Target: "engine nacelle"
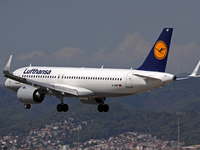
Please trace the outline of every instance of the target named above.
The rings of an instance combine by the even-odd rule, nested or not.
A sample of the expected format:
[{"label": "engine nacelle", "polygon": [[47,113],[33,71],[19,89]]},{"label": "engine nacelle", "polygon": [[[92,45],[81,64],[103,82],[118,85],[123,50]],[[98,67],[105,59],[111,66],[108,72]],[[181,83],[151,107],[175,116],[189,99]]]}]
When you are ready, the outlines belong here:
[{"label": "engine nacelle", "polygon": [[20,87],[17,93],[17,97],[20,102],[26,104],[37,104],[41,103],[44,99],[45,98],[45,94],[40,93],[40,92],[37,88],[27,85],[28,86],[24,86]]},{"label": "engine nacelle", "polygon": [[85,104],[89,104],[96,105],[104,103],[104,102],[106,98],[79,98],[81,102]]}]

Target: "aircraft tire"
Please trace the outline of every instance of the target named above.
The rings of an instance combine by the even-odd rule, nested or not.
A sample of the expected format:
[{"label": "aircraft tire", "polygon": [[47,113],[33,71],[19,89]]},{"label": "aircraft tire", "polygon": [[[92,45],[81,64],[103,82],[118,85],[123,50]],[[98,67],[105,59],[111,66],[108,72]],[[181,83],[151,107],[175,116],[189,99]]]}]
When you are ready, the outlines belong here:
[{"label": "aircraft tire", "polygon": [[109,110],[109,105],[106,104],[102,107],[104,107],[104,112],[108,112]]},{"label": "aircraft tire", "polygon": [[98,106],[98,110],[99,112],[103,112],[104,110],[104,105],[103,104],[99,104]]},{"label": "aircraft tire", "polygon": [[30,109],[31,107],[31,105],[29,104],[24,104],[24,108],[26,109]]},{"label": "aircraft tire", "polygon": [[68,110],[68,105],[67,104],[63,104],[62,106],[62,110],[63,112],[67,112]]},{"label": "aircraft tire", "polygon": [[58,104],[57,106],[57,110],[58,112],[62,112],[63,110],[63,105],[62,104]]}]

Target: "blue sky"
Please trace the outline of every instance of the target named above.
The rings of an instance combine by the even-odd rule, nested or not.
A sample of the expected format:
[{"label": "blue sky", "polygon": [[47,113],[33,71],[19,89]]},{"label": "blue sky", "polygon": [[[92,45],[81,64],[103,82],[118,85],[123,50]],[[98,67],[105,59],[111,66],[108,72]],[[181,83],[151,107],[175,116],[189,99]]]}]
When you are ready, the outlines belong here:
[{"label": "blue sky", "polygon": [[[57,1],[53,0],[34,0],[30,1],[22,0],[14,1],[0,0],[0,48],[1,52],[0,59],[0,68],[2,71],[11,53],[13,58],[11,69],[13,72],[16,68],[27,66],[31,63],[33,65],[49,66],[100,67],[104,64],[104,67],[123,68],[136,68],[140,66],[146,57],[158,36],[164,27],[170,27],[174,28],[168,62],[166,71],[170,73],[191,72],[200,59],[200,21],[199,17],[200,11],[200,1],[196,0],[192,1],[180,0],[162,0],[141,1],[131,0],[105,0],[99,1],[95,0],[73,1],[61,0]],[[0,77],[0,82],[2,85],[5,80],[2,73]]]}]

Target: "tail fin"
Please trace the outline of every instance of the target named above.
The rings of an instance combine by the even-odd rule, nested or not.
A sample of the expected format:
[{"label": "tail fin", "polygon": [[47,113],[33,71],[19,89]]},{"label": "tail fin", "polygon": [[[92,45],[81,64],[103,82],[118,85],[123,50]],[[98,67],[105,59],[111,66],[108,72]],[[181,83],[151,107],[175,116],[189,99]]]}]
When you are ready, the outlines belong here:
[{"label": "tail fin", "polygon": [[169,51],[170,45],[173,29],[174,28],[164,28],[162,32],[152,48],[149,54],[144,62],[137,70],[155,71],[161,72],[165,72],[166,65]]}]

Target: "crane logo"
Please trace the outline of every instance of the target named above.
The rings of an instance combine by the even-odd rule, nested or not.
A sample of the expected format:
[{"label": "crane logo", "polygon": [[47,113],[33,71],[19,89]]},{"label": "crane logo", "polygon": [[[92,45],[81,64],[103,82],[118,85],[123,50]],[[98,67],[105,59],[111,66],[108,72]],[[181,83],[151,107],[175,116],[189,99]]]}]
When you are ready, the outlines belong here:
[{"label": "crane logo", "polygon": [[157,42],[154,47],[154,54],[157,59],[161,60],[165,58],[167,54],[168,50],[166,44],[162,41],[161,40]]}]

